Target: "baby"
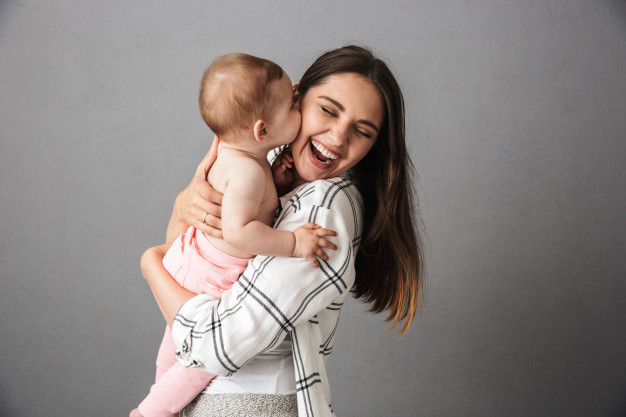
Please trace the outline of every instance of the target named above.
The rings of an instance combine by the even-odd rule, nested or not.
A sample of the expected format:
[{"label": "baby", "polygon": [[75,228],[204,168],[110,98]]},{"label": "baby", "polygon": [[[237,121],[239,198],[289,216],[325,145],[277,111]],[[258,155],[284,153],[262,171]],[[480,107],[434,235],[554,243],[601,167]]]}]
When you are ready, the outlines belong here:
[{"label": "baby", "polygon": [[[271,227],[275,215],[278,199],[267,154],[272,149],[290,143],[296,136],[300,127],[300,113],[294,96],[290,79],[278,65],[270,61],[244,54],[231,54],[216,59],[205,72],[202,78],[199,99],[200,111],[205,122],[220,139],[218,157],[206,178],[213,188],[223,193],[222,208],[222,239],[206,235],[192,226],[174,241],[163,259],[163,265],[181,285],[192,292],[208,294],[218,298],[231,287],[246,267],[250,258],[257,255],[306,257],[316,268],[318,264],[316,256],[327,260],[328,256],[321,248],[337,249],[325,236],[336,236],[335,232],[310,223],[300,227],[293,232],[276,230]],[[175,416],[205,388],[214,376],[196,368],[187,368],[177,362],[170,328],[167,326],[157,359],[156,382],[143,402],[131,412],[130,417]]]}]

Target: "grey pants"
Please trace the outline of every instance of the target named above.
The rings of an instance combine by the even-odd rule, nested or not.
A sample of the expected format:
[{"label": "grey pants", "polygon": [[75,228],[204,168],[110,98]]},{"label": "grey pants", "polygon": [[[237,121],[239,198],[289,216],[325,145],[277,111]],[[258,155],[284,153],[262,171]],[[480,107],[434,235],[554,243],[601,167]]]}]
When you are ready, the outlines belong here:
[{"label": "grey pants", "polygon": [[192,402],[184,408],[181,414],[182,417],[297,417],[298,415],[296,395],[246,394],[201,394]]}]

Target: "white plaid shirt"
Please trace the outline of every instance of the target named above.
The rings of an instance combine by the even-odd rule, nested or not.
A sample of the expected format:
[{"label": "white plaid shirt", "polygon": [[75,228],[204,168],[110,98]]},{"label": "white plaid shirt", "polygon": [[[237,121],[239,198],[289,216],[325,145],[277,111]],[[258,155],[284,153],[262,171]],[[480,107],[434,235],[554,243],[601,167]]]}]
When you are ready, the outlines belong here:
[{"label": "white plaid shirt", "polygon": [[258,256],[253,259],[232,290],[225,292],[221,300],[215,300],[205,295],[198,295],[184,304],[174,321],[172,331],[179,360],[187,366],[196,366],[216,375],[229,376],[258,354],[271,350],[283,340],[287,333],[291,333],[299,416],[334,416],[331,405],[330,390],[325,364],[332,347],[341,308],[354,283],[355,277],[354,264],[362,230],[362,199],[354,184],[346,177],[319,180],[302,185],[280,199],[282,209],[274,225],[275,229],[292,231],[309,221],[338,232],[338,238],[331,238],[340,248],[336,251],[328,250],[329,263],[320,259],[320,268],[314,268],[305,258]]}]

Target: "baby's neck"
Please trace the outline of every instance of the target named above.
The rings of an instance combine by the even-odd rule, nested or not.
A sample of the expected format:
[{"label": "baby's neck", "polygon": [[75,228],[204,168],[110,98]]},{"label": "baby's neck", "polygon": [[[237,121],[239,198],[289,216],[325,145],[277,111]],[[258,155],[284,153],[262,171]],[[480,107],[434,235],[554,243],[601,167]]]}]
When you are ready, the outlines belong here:
[{"label": "baby's neck", "polygon": [[228,143],[220,142],[220,149],[218,149],[218,156],[221,149],[226,149],[237,152],[245,154],[261,163],[261,164],[268,163],[267,159],[267,155],[270,150],[262,144],[253,140],[245,139],[240,142],[236,143]]}]

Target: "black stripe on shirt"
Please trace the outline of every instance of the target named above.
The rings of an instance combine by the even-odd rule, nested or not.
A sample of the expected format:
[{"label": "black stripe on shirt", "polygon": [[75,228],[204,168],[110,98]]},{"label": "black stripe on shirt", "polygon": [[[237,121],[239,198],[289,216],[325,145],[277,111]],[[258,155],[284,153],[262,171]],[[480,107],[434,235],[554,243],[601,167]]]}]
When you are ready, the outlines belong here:
[{"label": "black stripe on shirt", "polygon": [[[292,346],[296,377],[300,377],[304,376],[305,372],[305,368],[300,347],[300,343],[299,338],[297,332],[292,333]],[[298,390],[298,387],[295,389],[300,392],[304,403],[304,408],[306,412],[306,417],[313,417],[313,410],[311,398],[311,393],[306,389]]]},{"label": "black stripe on shirt", "polygon": [[[223,335],[221,331],[221,325],[219,317],[216,318],[215,310],[212,310],[212,314],[211,321],[214,323],[218,322],[217,331],[212,332],[214,351],[216,357],[224,369],[228,370],[230,372],[236,372],[239,368],[230,359],[226,353],[224,348],[223,339]],[[218,333],[219,335],[219,341],[218,338]],[[227,360],[228,364],[225,362]]]}]

